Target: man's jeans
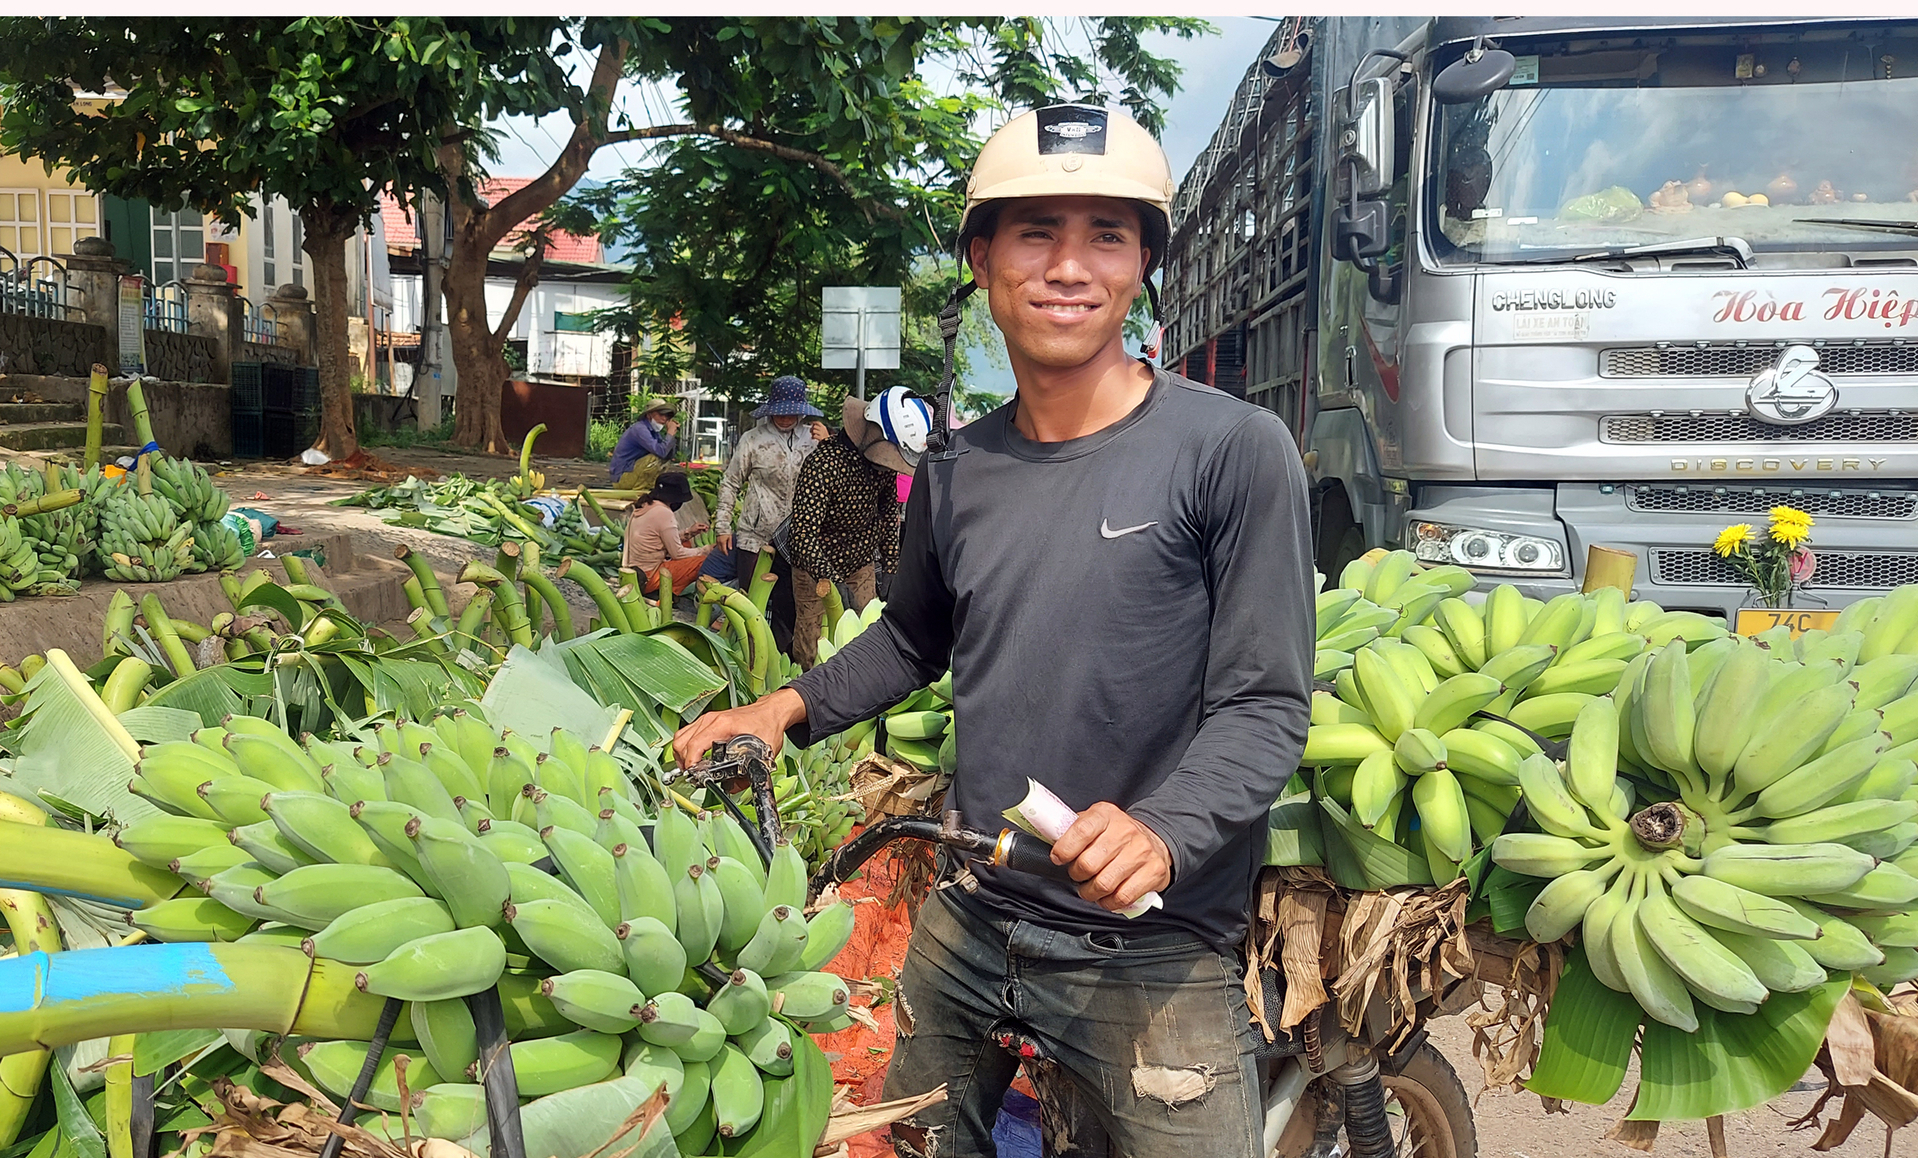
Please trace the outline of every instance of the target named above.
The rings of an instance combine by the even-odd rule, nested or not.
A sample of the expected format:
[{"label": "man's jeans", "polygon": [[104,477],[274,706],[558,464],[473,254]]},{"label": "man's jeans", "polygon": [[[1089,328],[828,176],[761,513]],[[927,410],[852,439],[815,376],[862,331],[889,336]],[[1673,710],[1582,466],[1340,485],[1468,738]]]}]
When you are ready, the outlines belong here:
[{"label": "man's jeans", "polygon": [[971,1158],[996,1154],[990,1132],[1023,1053],[1057,1065],[1072,1079],[1121,1153],[1132,1158],[1254,1158],[1262,1143],[1255,1049],[1238,960],[1184,934],[1071,934],[989,914],[979,903],[959,900],[949,889],[927,898],[912,936],[898,991],[896,1045],[884,1088],[889,1101],[948,1085],[948,1099],[890,1127],[901,1158]]}]

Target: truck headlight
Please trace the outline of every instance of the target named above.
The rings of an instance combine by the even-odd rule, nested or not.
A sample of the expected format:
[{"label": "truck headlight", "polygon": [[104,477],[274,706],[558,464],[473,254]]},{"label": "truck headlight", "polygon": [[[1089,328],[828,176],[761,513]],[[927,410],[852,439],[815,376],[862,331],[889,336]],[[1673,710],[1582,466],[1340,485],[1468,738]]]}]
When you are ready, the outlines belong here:
[{"label": "truck headlight", "polygon": [[1535,536],[1427,522],[1413,522],[1409,528],[1416,559],[1423,563],[1456,564],[1473,570],[1534,573],[1556,573],[1564,570],[1564,549],[1558,542]]}]

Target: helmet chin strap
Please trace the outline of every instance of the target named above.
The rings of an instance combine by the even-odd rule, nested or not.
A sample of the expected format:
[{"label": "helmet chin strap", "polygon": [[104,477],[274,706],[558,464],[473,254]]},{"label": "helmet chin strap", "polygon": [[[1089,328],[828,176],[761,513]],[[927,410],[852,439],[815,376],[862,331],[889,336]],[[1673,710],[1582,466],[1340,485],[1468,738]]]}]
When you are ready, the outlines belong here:
[{"label": "helmet chin strap", "polygon": [[[950,419],[955,378],[954,362],[957,336],[962,322],[964,301],[977,289],[975,281],[966,279],[955,287],[936,319],[944,346],[944,366],[933,402],[932,424],[928,436],[926,456],[933,461],[947,461],[962,452],[950,448]],[[1144,352],[1148,358],[1158,358],[1163,333],[1160,298],[1156,286],[1149,279],[1143,283],[1149,301],[1154,325],[1148,336]]]},{"label": "helmet chin strap", "polygon": [[957,336],[960,328],[965,300],[976,288],[976,283],[968,278],[955,287],[937,318],[939,329],[944,345],[944,368],[933,402],[932,424],[927,443],[927,456],[934,461],[946,461],[961,453],[950,448],[950,420],[955,373],[954,362]]}]

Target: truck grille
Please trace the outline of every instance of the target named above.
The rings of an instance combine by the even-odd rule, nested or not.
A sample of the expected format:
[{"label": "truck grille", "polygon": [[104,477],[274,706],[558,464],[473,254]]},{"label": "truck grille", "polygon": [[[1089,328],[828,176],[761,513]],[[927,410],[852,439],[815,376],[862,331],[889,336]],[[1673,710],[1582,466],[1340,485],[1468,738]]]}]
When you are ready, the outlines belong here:
[{"label": "truck grille", "polygon": [[[1600,364],[1603,377],[1749,377],[1776,365],[1780,350],[1777,346],[1675,346],[1611,348],[1602,352]],[[1918,375],[1918,345],[1869,344],[1820,347],[1820,369],[1830,375]]]},{"label": "truck grille", "polygon": [[1748,488],[1711,488],[1664,486],[1633,486],[1626,488],[1628,509],[1657,512],[1720,512],[1732,514],[1764,515],[1773,505],[1789,505],[1823,517],[1906,519],[1918,517],[1918,495],[1911,492],[1851,491],[1805,492],[1794,495],[1787,490]]},{"label": "truck grille", "polygon": [[1830,414],[1808,423],[1792,426],[1772,425],[1743,414],[1642,414],[1605,416],[1601,421],[1601,439],[1610,443],[1821,442],[1874,442],[1918,439],[1918,414],[1880,412]]},{"label": "truck grille", "polygon": [[[1889,588],[1918,581],[1918,553],[1816,551],[1816,567],[1810,586],[1821,588]],[[1729,563],[1708,549],[1691,550],[1655,549],[1651,553],[1651,567],[1654,583],[1678,585],[1744,586],[1748,583]]]}]

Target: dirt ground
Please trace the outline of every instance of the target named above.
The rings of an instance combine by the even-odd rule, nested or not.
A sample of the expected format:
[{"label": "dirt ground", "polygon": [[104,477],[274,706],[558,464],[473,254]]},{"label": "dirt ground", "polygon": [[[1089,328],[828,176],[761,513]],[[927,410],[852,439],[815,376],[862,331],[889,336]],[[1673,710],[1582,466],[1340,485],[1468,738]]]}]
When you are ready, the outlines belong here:
[{"label": "dirt ground", "polygon": [[[1618,1095],[1605,1106],[1572,1105],[1568,1114],[1546,1114],[1535,1094],[1486,1092],[1476,1097],[1475,1116],[1481,1158],[1630,1158],[1636,1152],[1604,1136],[1628,1111],[1639,1075],[1635,1060]],[[1814,1070],[1791,1091],[1751,1111],[1729,1116],[1726,1121],[1727,1150],[1731,1158],[1763,1158],[1786,1155],[1811,1155],[1819,1130],[1791,1131],[1786,1124],[1809,1109],[1825,1082]],[[1471,1050],[1471,1031],[1460,1015],[1432,1022],[1431,1039],[1456,1069],[1469,1094],[1483,1086],[1482,1071]],[[1686,1122],[1662,1127],[1652,1153],[1667,1158],[1706,1158],[1711,1154],[1704,1122]],[[1877,1119],[1867,1116],[1844,1145],[1827,1153],[1843,1158],[1880,1158],[1887,1153],[1884,1129]],[[1918,1155],[1918,1135],[1908,1129],[1897,1136],[1889,1155]],[[1827,1105],[1825,1118],[1834,1117],[1840,1104],[1835,1100]]]}]

